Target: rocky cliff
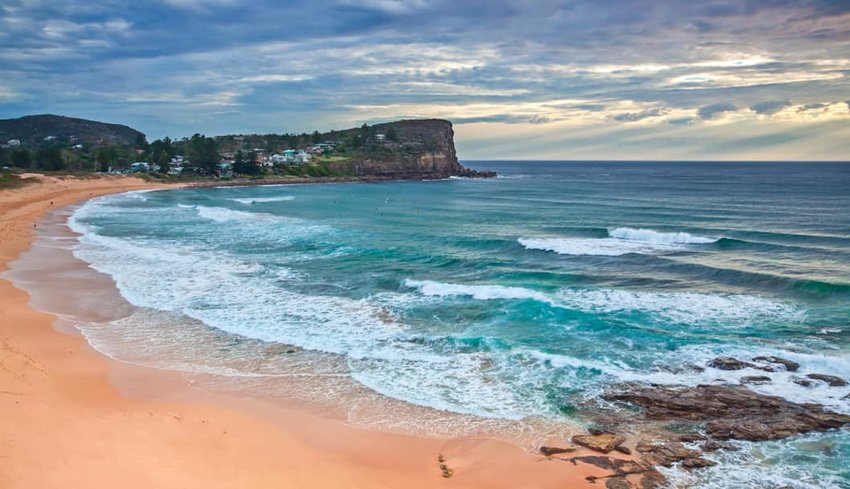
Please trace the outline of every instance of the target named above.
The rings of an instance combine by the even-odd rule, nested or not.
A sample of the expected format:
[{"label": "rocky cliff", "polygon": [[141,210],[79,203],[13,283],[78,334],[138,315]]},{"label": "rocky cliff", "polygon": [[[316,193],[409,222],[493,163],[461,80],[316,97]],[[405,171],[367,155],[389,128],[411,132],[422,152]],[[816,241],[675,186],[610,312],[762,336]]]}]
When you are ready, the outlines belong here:
[{"label": "rocky cliff", "polygon": [[368,176],[405,179],[435,179],[453,176],[486,177],[495,176],[491,173],[474,171],[463,167],[458,161],[454,143],[454,132],[450,121],[435,119],[424,120],[405,120],[337,132],[332,135],[348,141],[359,140],[361,144],[347,153],[346,160],[328,164],[332,170],[362,176]]},{"label": "rocky cliff", "polygon": [[47,114],[26,116],[20,118],[0,120],[0,142],[5,143],[9,140],[14,139],[19,140],[24,146],[35,146],[49,140],[95,144],[107,144],[134,145],[144,140],[144,134],[128,126],[54,115]]}]

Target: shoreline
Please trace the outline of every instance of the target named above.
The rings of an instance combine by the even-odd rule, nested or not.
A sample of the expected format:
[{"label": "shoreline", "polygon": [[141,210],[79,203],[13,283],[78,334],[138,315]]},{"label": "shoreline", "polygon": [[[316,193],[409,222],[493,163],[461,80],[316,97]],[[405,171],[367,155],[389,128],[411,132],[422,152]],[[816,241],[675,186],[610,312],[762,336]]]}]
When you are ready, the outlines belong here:
[{"label": "shoreline", "polygon": [[409,178],[401,178],[397,176],[346,176],[312,177],[278,176],[269,178],[265,177],[257,179],[241,178],[222,180],[210,180],[198,181],[188,180],[182,184],[187,188],[229,187],[252,186],[292,185],[313,184],[352,183],[412,182],[435,181],[449,180],[453,178],[468,179],[484,179],[497,178],[497,174],[493,172],[470,170],[467,174],[463,175],[435,176],[431,178],[420,176]]},{"label": "shoreline", "polygon": [[[250,399],[244,399],[194,390],[180,373],[120,363],[95,351],[81,335],[57,331],[55,316],[30,309],[28,295],[4,278],[0,279],[0,348],[4,349],[0,362],[0,413],[6,421],[0,431],[0,482],[5,487],[49,487],[70,482],[91,487],[109,487],[119,483],[126,487],[261,487],[284,484],[312,487],[436,487],[437,483],[454,487],[592,487],[585,476],[604,476],[604,471],[590,465],[539,464],[547,458],[506,442],[483,438],[435,439],[396,434],[362,428]],[[99,195],[134,190],[174,187],[124,177],[82,180],[43,177],[44,183],[0,192],[3,270],[31,245],[34,233],[30,223],[42,219],[49,211]],[[442,477],[440,456],[454,473],[450,479]],[[117,387],[133,386],[131,397]]]}]

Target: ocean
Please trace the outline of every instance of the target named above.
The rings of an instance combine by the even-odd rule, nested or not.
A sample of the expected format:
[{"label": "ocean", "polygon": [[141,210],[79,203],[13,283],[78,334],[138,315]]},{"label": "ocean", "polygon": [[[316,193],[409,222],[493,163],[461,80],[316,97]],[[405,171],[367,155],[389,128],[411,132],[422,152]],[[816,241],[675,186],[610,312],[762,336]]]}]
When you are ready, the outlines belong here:
[{"label": "ocean", "polygon": [[[499,178],[436,181],[207,188],[139,192],[94,198],[75,210],[68,225],[80,235],[73,247],[75,256],[112,277],[134,312],[106,322],[79,325],[94,347],[121,360],[207,375],[224,389],[234,378],[242,388],[319,403],[363,424],[392,428],[461,431],[461,424],[479,430],[578,423],[606,389],[627,382],[685,385],[739,381],[744,375],[768,375],[772,382],[748,387],[797,402],[813,402],[850,414],[850,387],[802,386],[792,380],[811,372],[850,378],[850,165],[823,163],[514,162],[473,161],[466,166],[499,172]],[[850,433],[845,430],[767,443],[738,443],[740,451],[708,454],[721,465],[695,472],[664,471],[680,485],[696,487],[850,487]],[[801,363],[800,372],[724,371],[703,367],[717,355],[747,359],[757,355],[775,355]]]}]

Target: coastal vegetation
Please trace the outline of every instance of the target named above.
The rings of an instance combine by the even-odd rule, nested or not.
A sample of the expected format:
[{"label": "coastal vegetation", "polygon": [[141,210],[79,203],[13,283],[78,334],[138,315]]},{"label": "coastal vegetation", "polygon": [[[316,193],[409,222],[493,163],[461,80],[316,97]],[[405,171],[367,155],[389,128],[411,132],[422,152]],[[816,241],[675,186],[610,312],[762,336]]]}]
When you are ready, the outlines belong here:
[{"label": "coastal vegetation", "polygon": [[151,178],[170,180],[297,178],[443,178],[454,175],[475,176],[493,176],[464,169],[457,161],[450,122],[439,120],[409,120],[326,132],[211,136],[198,133],[177,140],[166,137],[149,142],[144,134],[126,126],[49,115],[0,120],[0,166],[23,171],[129,173],[142,173]]}]

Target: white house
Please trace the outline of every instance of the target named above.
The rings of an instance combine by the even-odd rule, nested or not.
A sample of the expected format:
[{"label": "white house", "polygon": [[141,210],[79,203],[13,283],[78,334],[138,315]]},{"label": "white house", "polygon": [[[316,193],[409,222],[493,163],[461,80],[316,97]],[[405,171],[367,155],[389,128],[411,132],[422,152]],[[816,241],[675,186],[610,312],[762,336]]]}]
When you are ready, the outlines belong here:
[{"label": "white house", "polygon": [[16,147],[21,146],[21,141],[16,139],[12,139],[8,141],[7,144],[10,147]]}]

